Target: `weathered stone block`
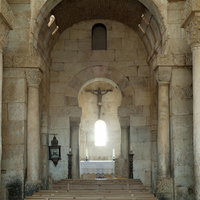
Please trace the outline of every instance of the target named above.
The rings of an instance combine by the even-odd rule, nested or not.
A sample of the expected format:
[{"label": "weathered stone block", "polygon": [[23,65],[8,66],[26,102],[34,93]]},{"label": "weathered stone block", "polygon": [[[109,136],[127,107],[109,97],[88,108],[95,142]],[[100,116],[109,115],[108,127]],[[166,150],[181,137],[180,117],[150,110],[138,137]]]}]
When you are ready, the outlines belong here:
[{"label": "weathered stone block", "polygon": [[78,49],[81,50],[91,50],[92,46],[91,45],[91,40],[89,39],[85,39],[87,40],[78,40]]},{"label": "weathered stone block", "polygon": [[131,119],[131,123],[130,121],[131,126],[146,126],[147,125],[147,121],[146,117],[141,116],[133,117],[132,115]]},{"label": "weathered stone block", "polygon": [[65,104],[65,94],[50,94],[49,98],[50,96],[49,105],[52,106],[64,106]]},{"label": "weathered stone block", "polygon": [[163,178],[161,179],[157,179],[156,182],[157,187],[156,192],[157,197],[159,198],[163,198],[167,200],[171,200],[173,196],[173,179],[171,178]]},{"label": "weathered stone block", "polygon": [[136,77],[138,76],[134,77],[133,76],[129,77],[129,79],[133,87],[134,91],[148,91],[148,78]]},{"label": "weathered stone block", "polygon": [[135,95],[135,104],[136,106],[141,105],[150,105],[150,92],[141,92],[143,91],[139,92],[140,91],[137,92],[136,90]]},{"label": "weathered stone block", "polygon": [[138,69],[138,76],[141,77],[150,77],[150,67],[148,66],[139,66]]},{"label": "weathered stone block", "polygon": [[3,150],[2,165],[2,169],[5,169],[9,171],[14,171],[24,169],[24,164],[25,149],[24,145],[3,145]]},{"label": "weathered stone block", "polygon": [[192,82],[192,70],[186,67],[182,67],[184,68],[173,68],[172,71],[172,80],[171,82],[173,87],[180,86],[180,87],[184,87],[191,86]]},{"label": "weathered stone block", "polygon": [[25,73],[23,69],[14,69],[16,68],[8,69],[4,68],[4,70],[3,74],[4,78],[25,78]]},{"label": "weathered stone block", "polygon": [[25,103],[8,103],[8,119],[9,121],[13,121],[16,120],[16,121],[20,120],[25,121],[27,117],[26,115],[27,111],[27,104]]},{"label": "weathered stone block", "polygon": [[87,50],[83,51],[79,51],[78,54],[78,62],[83,62],[87,61],[88,63],[88,61],[92,62],[99,61],[114,61],[114,50],[94,50],[96,51],[89,50],[85,51]]},{"label": "weathered stone block", "polygon": [[68,84],[62,83],[51,83],[50,86],[50,93],[60,94],[58,93],[62,94],[65,94],[66,93],[67,85]]},{"label": "weathered stone block", "polygon": [[118,61],[129,61],[136,60],[137,58],[137,53],[135,48],[133,51],[127,50],[116,50],[115,57],[117,62]]},{"label": "weathered stone block", "polygon": [[53,51],[52,50],[51,57],[54,63],[55,62],[77,62],[78,55],[77,51]]},{"label": "weathered stone block", "polygon": [[173,116],[171,121],[172,125],[172,127],[173,139],[178,141],[179,139],[180,141],[180,137],[182,140],[188,140],[192,138],[193,132],[193,119],[192,115],[187,115],[183,116]]},{"label": "weathered stone block", "polygon": [[79,40],[66,40],[64,44],[64,45],[65,50],[64,48],[65,51],[72,50],[79,50]]},{"label": "weathered stone block", "polygon": [[111,39],[107,41],[107,49],[109,50],[118,49],[122,49],[122,39],[120,38],[114,39],[116,38],[112,39]]},{"label": "weathered stone block", "polygon": [[26,98],[26,92],[25,94],[26,88],[26,83],[25,79],[10,79],[4,78],[3,83],[4,83],[3,88],[3,102],[25,102]]},{"label": "weathered stone block", "polygon": [[53,82],[59,82],[59,77],[58,79],[59,72],[50,71],[50,80],[51,84]]},{"label": "weathered stone block", "polygon": [[[53,51],[64,51],[65,49],[65,40],[58,39],[56,42],[56,43],[53,48]],[[71,50],[71,49],[70,48],[70,50]]]},{"label": "weathered stone block", "polygon": [[4,104],[3,102],[2,107],[2,121],[4,122],[8,121],[8,111],[7,104]]},{"label": "weathered stone block", "polygon": [[70,38],[71,40],[82,39],[90,39],[91,37],[91,31],[83,29],[82,30],[80,29],[70,29]]},{"label": "weathered stone block", "polygon": [[26,131],[26,122],[24,121],[12,121],[8,122],[3,122],[2,125],[2,137],[3,145],[21,144],[25,144],[26,143],[25,139]]},{"label": "weathered stone block", "polygon": [[173,99],[172,104],[172,111],[174,115],[185,115],[192,114],[193,112],[193,100],[191,99],[181,99],[183,100],[177,99]]},{"label": "weathered stone block", "polygon": [[[150,132],[150,127],[141,127],[133,128],[133,127],[130,129],[134,132],[131,132],[131,142],[136,142],[140,143],[149,142],[151,141]],[[134,129],[136,130],[133,130]]]},{"label": "weathered stone block", "polygon": [[50,69],[52,71],[63,71],[64,69],[64,63],[62,62],[59,63],[53,62]]}]

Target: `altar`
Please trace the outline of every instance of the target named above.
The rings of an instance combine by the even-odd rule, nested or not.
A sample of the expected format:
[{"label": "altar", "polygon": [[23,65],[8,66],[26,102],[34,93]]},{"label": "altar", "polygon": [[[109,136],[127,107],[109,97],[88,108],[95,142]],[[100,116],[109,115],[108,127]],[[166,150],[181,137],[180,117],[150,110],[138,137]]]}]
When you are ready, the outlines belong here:
[{"label": "altar", "polygon": [[80,161],[80,178],[84,179],[97,178],[114,178],[114,174],[115,162],[112,160],[92,160],[90,161]]}]

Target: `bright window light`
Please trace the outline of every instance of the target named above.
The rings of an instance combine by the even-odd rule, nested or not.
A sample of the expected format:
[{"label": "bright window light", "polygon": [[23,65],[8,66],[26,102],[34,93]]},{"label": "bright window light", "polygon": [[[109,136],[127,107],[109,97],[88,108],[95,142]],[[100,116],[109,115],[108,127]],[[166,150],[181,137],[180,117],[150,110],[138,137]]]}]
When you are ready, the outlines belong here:
[{"label": "bright window light", "polygon": [[106,146],[106,123],[104,121],[100,120],[98,120],[95,124],[95,146]]}]

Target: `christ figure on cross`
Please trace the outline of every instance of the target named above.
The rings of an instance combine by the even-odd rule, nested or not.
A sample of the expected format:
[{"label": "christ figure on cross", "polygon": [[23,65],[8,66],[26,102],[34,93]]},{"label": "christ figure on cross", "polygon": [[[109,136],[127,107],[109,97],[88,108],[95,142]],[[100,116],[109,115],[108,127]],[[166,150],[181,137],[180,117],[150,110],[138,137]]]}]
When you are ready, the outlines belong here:
[{"label": "christ figure on cross", "polygon": [[101,110],[102,102],[102,96],[109,92],[112,92],[112,90],[101,90],[99,87],[98,90],[86,90],[86,92],[90,92],[95,95],[97,96],[97,100],[98,112],[98,119],[100,119]]}]

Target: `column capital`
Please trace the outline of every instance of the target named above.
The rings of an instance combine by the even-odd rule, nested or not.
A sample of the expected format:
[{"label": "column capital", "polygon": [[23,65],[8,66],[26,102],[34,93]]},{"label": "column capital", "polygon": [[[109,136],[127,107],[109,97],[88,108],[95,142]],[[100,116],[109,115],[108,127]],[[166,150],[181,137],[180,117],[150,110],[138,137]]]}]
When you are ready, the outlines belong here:
[{"label": "column capital", "polygon": [[194,12],[188,21],[189,22],[185,25],[185,29],[187,41],[188,43],[192,48],[197,45],[199,46],[200,42],[200,36],[199,32],[200,26],[200,12]]},{"label": "column capital", "polygon": [[70,127],[79,127],[80,123],[80,121],[81,121],[79,117],[70,117],[69,119],[70,123]]},{"label": "column capital", "polygon": [[40,83],[42,79],[42,72],[38,69],[31,69],[26,71],[26,76],[27,82],[29,87],[39,87]]},{"label": "column capital", "polygon": [[156,72],[156,80],[157,80],[159,84],[169,84],[171,79],[172,73],[172,68],[170,67],[157,67]]},{"label": "column capital", "polygon": [[2,49],[6,46],[7,42],[8,36],[9,31],[12,30],[13,22],[13,14],[11,9],[9,5],[6,0],[0,0],[0,49]]},{"label": "column capital", "polygon": [[119,117],[119,119],[121,127],[123,127],[128,128],[130,125],[130,117]]},{"label": "column capital", "polygon": [[185,4],[184,5],[182,17],[182,28],[185,28],[185,31],[188,44],[193,48],[194,45],[195,47],[197,43],[200,43],[200,36],[199,32],[200,26],[200,1],[198,0],[186,0]]}]

